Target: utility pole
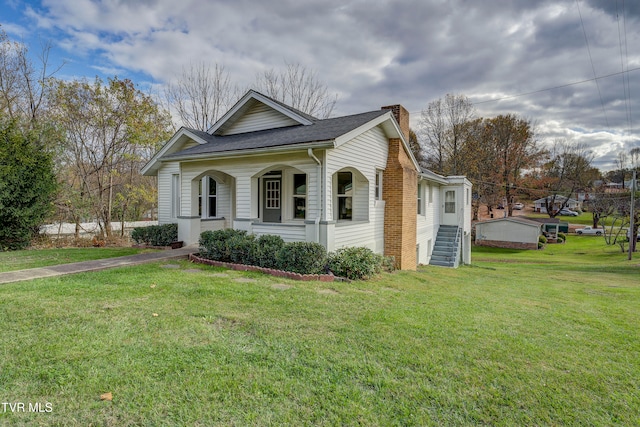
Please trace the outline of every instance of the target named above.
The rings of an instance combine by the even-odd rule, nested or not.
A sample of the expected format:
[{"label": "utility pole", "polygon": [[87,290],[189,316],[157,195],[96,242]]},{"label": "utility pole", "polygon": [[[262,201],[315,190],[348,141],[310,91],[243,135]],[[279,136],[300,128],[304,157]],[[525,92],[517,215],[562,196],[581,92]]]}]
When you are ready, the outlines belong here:
[{"label": "utility pole", "polygon": [[629,243],[628,260],[632,260],[632,255],[634,244],[637,238],[637,231],[635,230],[634,215],[635,215],[634,208],[635,202],[636,180],[636,171],[635,168],[632,175],[631,192],[630,220],[629,239]]}]

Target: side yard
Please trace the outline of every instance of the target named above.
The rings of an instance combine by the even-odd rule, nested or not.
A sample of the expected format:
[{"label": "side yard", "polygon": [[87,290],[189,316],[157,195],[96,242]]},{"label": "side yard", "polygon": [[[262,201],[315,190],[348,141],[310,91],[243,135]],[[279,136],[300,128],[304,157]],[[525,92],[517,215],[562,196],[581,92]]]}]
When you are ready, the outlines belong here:
[{"label": "side yard", "polygon": [[[387,273],[371,281],[346,283],[295,282],[255,273],[238,272],[180,262],[146,265],[0,286],[0,322],[4,326],[0,341],[0,397],[3,402],[49,403],[50,412],[0,412],[1,425],[428,425],[637,425],[640,421],[640,336],[636,333],[640,317],[640,260],[625,262],[624,254],[600,252],[586,236],[542,251],[516,252],[484,248],[474,254],[474,266],[453,269],[425,267],[416,272]],[[100,400],[102,393],[112,393],[113,400]]]},{"label": "side yard", "polygon": [[94,260],[124,256],[147,252],[152,250],[128,247],[109,247],[91,248],[75,248],[28,250],[0,252],[0,273],[10,271],[51,266],[55,265]]}]

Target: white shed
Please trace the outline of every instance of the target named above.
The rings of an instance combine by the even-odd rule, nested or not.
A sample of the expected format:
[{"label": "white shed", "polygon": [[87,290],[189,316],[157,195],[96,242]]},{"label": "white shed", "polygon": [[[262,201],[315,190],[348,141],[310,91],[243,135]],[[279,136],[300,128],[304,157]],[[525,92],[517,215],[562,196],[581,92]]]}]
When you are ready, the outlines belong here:
[{"label": "white shed", "polygon": [[541,227],[541,223],[524,218],[513,217],[494,219],[476,223],[475,228],[476,230],[475,245],[498,247],[520,249],[537,249],[539,236],[542,234]]}]

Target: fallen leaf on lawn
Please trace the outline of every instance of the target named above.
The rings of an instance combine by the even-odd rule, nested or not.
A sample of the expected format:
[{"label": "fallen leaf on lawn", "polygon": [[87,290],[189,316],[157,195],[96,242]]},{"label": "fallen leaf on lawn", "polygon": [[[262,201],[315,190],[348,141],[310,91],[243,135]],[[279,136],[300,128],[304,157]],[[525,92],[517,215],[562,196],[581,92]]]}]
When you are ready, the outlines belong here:
[{"label": "fallen leaf on lawn", "polygon": [[156,284],[152,284],[151,286],[150,284],[150,288],[152,288],[152,289],[156,287]]},{"label": "fallen leaf on lawn", "polygon": [[158,317],[159,316],[158,313],[153,313],[152,316],[154,317]]},{"label": "fallen leaf on lawn", "polygon": [[100,395],[100,399],[104,401],[104,400],[111,401],[112,401],[113,397],[111,392],[107,392]]}]

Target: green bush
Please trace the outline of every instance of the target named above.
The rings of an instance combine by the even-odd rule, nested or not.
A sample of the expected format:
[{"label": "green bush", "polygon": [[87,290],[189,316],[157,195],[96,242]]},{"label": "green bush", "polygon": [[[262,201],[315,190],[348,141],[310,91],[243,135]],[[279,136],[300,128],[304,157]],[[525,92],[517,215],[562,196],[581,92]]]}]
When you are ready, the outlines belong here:
[{"label": "green bush", "polygon": [[206,231],[201,233],[199,241],[199,249],[201,257],[213,260],[225,262],[233,262],[231,258],[231,250],[230,245],[237,244],[239,236],[243,238],[246,236],[246,231],[243,230],[227,229],[212,231]]},{"label": "green bush", "polygon": [[152,246],[168,246],[172,243],[177,241],[178,237],[178,225],[174,223],[169,224],[157,225],[143,227],[137,227],[132,230],[131,237],[136,243]]},{"label": "green bush", "polygon": [[557,234],[558,240],[566,241],[567,237],[568,236],[564,233],[560,232]]},{"label": "green bush", "polygon": [[366,279],[380,273],[387,262],[383,256],[375,253],[367,247],[349,247],[340,249],[328,256],[328,267],[335,275],[354,280]]},{"label": "green bush", "polygon": [[277,261],[277,268],[282,270],[294,272],[302,274],[320,274],[324,272],[326,266],[327,256],[326,250],[321,244],[313,242],[291,242],[283,245],[276,255]]},{"label": "green bush", "polygon": [[229,258],[231,262],[239,264],[252,265],[257,265],[256,259],[257,249],[256,239],[254,235],[245,233],[233,236],[227,240],[227,246],[229,253]]},{"label": "green bush", "polygon": [[538,249],[540,249],[544,247],[547,243],[548,241],[546,237],[547,236],[541,235],[539,237],[538,245]]},{"label": "green bush", "polygon": [[258,266],[268,268],[278,268],[278,264],[276,255],[285,244],[284,240],[279,236],[275,235],[262,235],[254,242],[256,243],[255,260]]}]

